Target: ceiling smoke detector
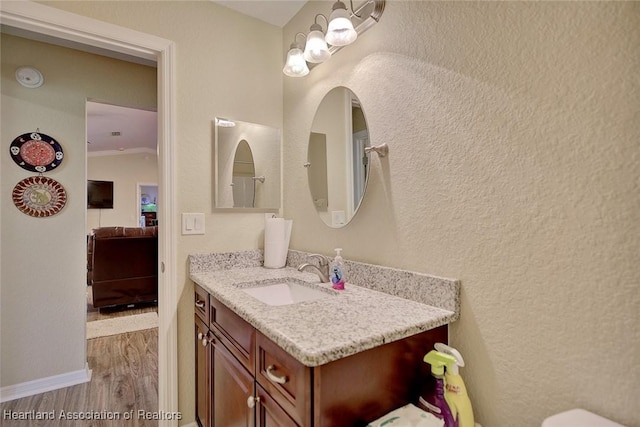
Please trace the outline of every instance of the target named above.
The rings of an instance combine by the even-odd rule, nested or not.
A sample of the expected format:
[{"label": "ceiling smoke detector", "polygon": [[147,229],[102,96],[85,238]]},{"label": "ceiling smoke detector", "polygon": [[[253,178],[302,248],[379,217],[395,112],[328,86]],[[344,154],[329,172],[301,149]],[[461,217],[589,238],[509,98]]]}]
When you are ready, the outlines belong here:
[{"label": "ceiling smoke detector", "polygon": [[44,79],[42,73],[38,70],[32,67],[27,66],[23,66],[18,68],[15,73],[16,79],[22,86],[29,88],[37,88],[43,85]]}]

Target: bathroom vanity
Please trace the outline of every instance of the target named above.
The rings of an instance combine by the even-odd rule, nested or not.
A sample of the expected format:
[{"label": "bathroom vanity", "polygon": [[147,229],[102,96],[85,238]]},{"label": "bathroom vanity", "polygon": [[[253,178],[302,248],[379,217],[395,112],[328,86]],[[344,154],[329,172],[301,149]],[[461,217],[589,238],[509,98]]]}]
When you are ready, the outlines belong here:
[{"label": "bathroom vanity", "polygon": [[[429,368],[421,359],[438,342],[447,342],[447,324],[457,319],[458,312],[429,305],[348,283],[346,291],[333,291],[329,284],[320,284],[315,274],[298,272],[295,268],[271,269],[242,265],[230,268],[226,259],[214,269],[200,268],[192,257],[191,278],[194,282],[196,370],[196,419],[201,426],[313,426],[318,427],[363,426],[395,408],[416,400],[423,380],[428,376]],[[283,283],[311,289],[319,295],[290,301],[264,300],[249,291],[264,287],[273,298],[270,286]],[[456,299],[458,286],[456,281],[454,288]]]}]

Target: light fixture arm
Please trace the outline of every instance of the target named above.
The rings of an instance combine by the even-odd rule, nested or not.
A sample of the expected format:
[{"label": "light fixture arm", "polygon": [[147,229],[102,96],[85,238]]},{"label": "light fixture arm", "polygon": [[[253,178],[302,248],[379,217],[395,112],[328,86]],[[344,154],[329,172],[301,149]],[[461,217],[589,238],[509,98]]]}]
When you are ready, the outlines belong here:
[{"label": "light fixture arm", "polygon": [[370,0],[361,5],[357,10],[354,10],[353,4],[353,0],[350,0],[351,15],[357,18],[362,21],[371,18],[377,22],[378,22],[384,10],[385,6],[385,0]]},{"label": "light fixture arm", "polygon": [[298,48],[302,49],[304,46],[304,44],[300,45],[297,41],[298,36],[300,35],[305,38],[305,42],[307,37],[304,33],[301,32],[299,32],[294,35],[294,40],[290,47],[290,49],[294,48]]},{"label": "light fixture arm", "polygon": [[318,17],[320,17],[324,18],[326,25],[327,29],[329,23],[327,17],[322,14],[317,14],[314,19],[314,24],[311,25],[310,30],[310,31],[314,31],[317,30],[325,33],[327,32],[323,30],[321,25],[319,24],[318,23]]},{"label": "light fixture arm", "polygon": [[[355,10],[354,11],[353,0],[350,0],[350,3],[351,15],[356,17],[360,19],[362,19],[362,16],[357,14]],[[359,8],[359,11],[367,4],[371,3],[371,1],[369,1]]]}]

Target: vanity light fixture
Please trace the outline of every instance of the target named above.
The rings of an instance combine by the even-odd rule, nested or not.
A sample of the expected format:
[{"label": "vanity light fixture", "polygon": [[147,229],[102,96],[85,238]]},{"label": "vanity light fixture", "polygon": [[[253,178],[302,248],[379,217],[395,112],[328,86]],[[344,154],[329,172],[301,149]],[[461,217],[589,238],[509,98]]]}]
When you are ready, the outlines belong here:
[{"label": "vanity light fixture", "polygon": [[331,53],[325,39],[325,35],[322,30],[322,28],[317,22],[318,17],[324,18],[327,23],[328,28],[328,22],[326,17],[319,13],[315,18],[314,24],[311,25],[310,32],[307,36],[307,40],[304,52],[304,58],[307,62],[314,63],[321,63],[327,60],[331,57]]},{"label": "vanity light fixture", "polygon": [[345,4],[339,0],[334,3],[330,17],[326,37],[326,42],[334,46],[345,46],[354,42],[357,38],[358,34],[354,28],[350,14],[347,12]]},{"label": "vanity light fixture", "polygon": [[303,55],[302,45],[297,42],[297,36],[300,35],[306,37],[303,33],[299,32],[294,37],[294,42],[290,46],[290,50],[288,51],[286,63],[283,69],[283,73],[292,77],[301,77],[306,75],[309,73],[309,69]]},{"label": "vanity light fixture", "polygon": [[[378,22],[384,10],[386,0],[368,0],[354,11],[353,0],[350,0],[350,12],[341,0],[337,0],[333,5],[331,14],[328,20],[323,14],[316,14],[308,36],[300,32],[296,34],[288,52],[286,62],[283,70],[284,74],[293,77],[301,77],[307,75],[310,67],[307,63],[312,65],[324,62],[330,58],[332,54],[355,41],[359,35]],[[323,34],[322,27],[317,22],[319,17],[324,18],[327,24],[327,33]],[[303,52],[302,45],[298,43],[297,39],[300,34],[307,39]]]}]

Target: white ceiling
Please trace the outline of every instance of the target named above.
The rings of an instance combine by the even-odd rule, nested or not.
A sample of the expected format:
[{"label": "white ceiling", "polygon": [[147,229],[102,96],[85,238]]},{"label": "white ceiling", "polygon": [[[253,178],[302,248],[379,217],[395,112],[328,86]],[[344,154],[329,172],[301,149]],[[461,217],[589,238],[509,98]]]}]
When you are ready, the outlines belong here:
[{"label": "white ceiling", "polygon": [[[156,151],[157,143],[157,112],[87,101],[87,148],[89,153],[119,151],[125,153],[132,152]],[[120,132],[120,136],[113,136],[111,132]]]},{"label": "white ceiling", "polygon": [[216,3],[261,20],[279,27],[283,27],[302,7],[308,0],[250,0],[246,1],[242,0],[211,0]]}]

